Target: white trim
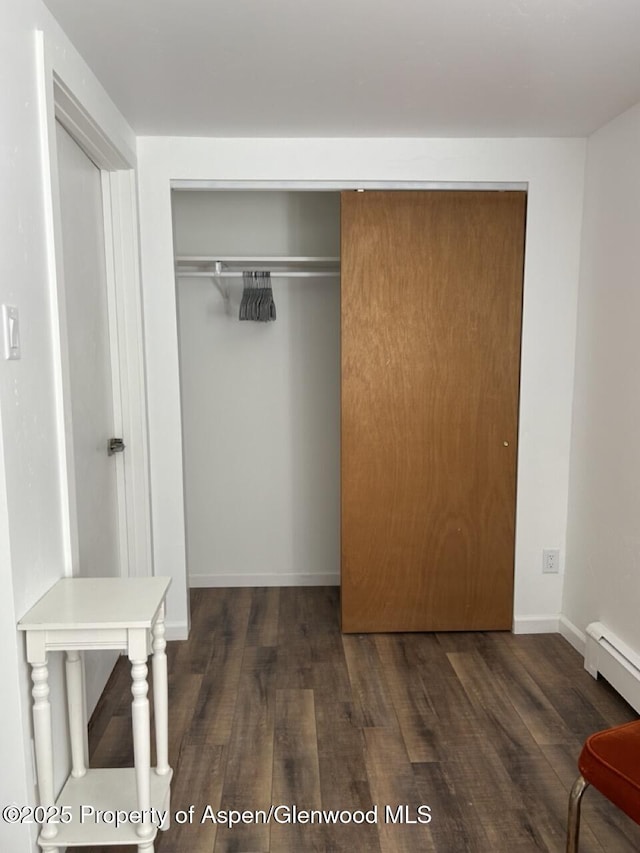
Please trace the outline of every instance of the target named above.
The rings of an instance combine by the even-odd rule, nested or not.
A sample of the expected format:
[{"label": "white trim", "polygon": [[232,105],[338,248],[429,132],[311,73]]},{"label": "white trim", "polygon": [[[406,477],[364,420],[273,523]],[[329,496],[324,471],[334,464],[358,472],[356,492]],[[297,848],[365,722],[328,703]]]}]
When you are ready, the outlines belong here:
[{"label": "white trim", "polygon": [[49,293],[51,304],[52,344],[53,354],[53,376],[55,391],[57,428],[56,433],[57,455],[59,462],[61,501],[61,530],[65,564],[62,568],[62,573],[67,576],[77,571],[79,559],[73,450],[71,411],[66,399],[70,383],[67,341],[66,312],[63,287],[64,277],[62,253],[55,248],[62,244],[55,110],[52,81],[53,77],[52,63],[44,33],[39,30],[36,34],[36,58],[37,56],[43,188],[46,227],[45,236],[49,275]]},{"label": "white trim", "polygon": [[123,472],[123,492],[126,496],[127,538],[129,572],[130,576],[149,576],[153,574],[151,528],[151,500],[150,495],[142,301],[140,278],[136,184],[133,170],[121,170],[107,175],[112,203],[112,222],[115,286],[115,324],[120,366],[120,408],[121,428],[127,447],[120,460]]},{"label": "white trim", "polygon": [[486,190],[511,191],[528,191],[528,182],[480,182],[430,181],[325,181],[282,181],[268,180],[260,181],[238,180],[185,180],[175,179],[170,182],[171,190],[245,190],[249,191],[264,190],[286,190],[338,192],[344,190],[463,190],[477,191]]},{"label": "white trim", "polygon": [[586,640],[584,633],[577,628],[572,622],[563,615],[561,615],[559,621],[559,631],[563,637],[567,640],[580,655],[584,657]]},{"label": "white trim", "polygon": [[327,572],[310,574],[300,573],[282,573],[248,574],[244,575],[232,574],[199,575],[195,574],[188,576],[189,588],[259,587],[288,586],[337,586],[341,583],[338,573]]},{"label": "white trim", "polygon": [[60,123],[69,133],[92,161],[102,170],[113,171],[120,169],[129,169],[131,165],[115,144],[86,110],[79,99],[75,96],[56,71],[52,71],[55,109],[55,116]]},{"label": "white trim", "polygon": [[541,616],[528,616],[514,617],[513,626],[512,630],[514,634],[528,634],[551,633],[557,633],[559,629],[559,615],[549,616]]},{"label": "white trim", "polygon": [[[112,387],[112,398],[113,436],[123,436],[122,413],[121,365],[117,318],[117,285],[115,267],[115,235],[113,225],[113,212],[111,186],[109,179],[109,172],[101,170],[100,174],[102,193],[105,260],[105,273],[110,361],[110,371]],[[120,565],[120,573],[124,578],[129,575],[130,564],[128,548],[128,525],[124,454],[117,454],[112,460],[115,466],[118,532]]]}]

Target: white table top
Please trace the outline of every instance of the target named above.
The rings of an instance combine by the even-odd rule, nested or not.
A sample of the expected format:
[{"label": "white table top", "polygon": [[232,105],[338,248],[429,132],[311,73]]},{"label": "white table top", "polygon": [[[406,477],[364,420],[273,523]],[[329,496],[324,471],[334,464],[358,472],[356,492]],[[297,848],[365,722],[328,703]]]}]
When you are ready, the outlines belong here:
[{"label": "white table top", "polygon": [[29,631],[90,628],[151,628],[171,581],[170,577],[118,578],[84,578],[72,577],[59,580],[18,622],[18,630]]}]

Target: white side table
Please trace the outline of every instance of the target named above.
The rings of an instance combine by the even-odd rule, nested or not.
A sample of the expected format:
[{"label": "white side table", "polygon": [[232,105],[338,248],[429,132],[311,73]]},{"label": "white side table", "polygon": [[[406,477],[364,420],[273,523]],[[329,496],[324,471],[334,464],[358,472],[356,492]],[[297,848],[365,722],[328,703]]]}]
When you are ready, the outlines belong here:
[{"label": "white side table", "polygon": [[[38,842],[42,850],[57,853],[66,847],[99,845],[104,846],[137,844],[139,853],[153,853],[158,826],[152,820],[153,810],[169,810],[171,771],[168,762],[168,713],[166,643],[164,637],[165,598],[171,578],[66,578],[57,582],[19,622],[18,628],[26,632],[27,658],[32,667],[33,722],[40,806],[67,806],[73,820],[67,823],[44,821]],[[125,651],[131,663],[134,767],[122,769],[89,769],[80,650],[115,649]],[[65,651],[68,710],[72,769],[59,798],[55,800],[53,774],[53,753],[47,660],[48,651]],[[87,819],[81,820],[81,805],[109,811],[141,812],[143,819],[137,824],[127,821],[117,827],[102,820],[95,820],[86,812]],[[146,659],[153,648],[153,693],[157,766],[150,768],[150,724]]]}]

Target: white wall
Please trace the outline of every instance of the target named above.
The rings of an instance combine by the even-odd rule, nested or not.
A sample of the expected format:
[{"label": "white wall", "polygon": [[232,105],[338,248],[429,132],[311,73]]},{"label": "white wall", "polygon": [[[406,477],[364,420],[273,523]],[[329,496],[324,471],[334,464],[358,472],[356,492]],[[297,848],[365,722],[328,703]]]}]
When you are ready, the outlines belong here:
[{"label": "white wall", "polygon": [[[23,639],[15,630],[16,621],[55,581],[69,570],[61,491],[60,461],[57,454],[58,401],[54,361],[54,337],[50,295],[51,273],[47,242],[46,188],[40,142],[36,29],[44,29],[55,68],[100,121],[102,127],[132,151],[136,148],[133,133],[39,0],[9,0],[3,3],[0,54],[1,103],[0,148],[2,167],[2,190],[0,194],[0,229],[3,244],[0,283],[0,302],[18,306],[20,313],[22,353],[21,361],[0,361],[0,419],[2,432],[0,446],[0,580],[2,588],[0,611],[0,682],[4,688],[0,708],[1,802],[35,803],[30,751],[30,694]],[[52,666],[51,692],[54,703],[58,784],[66,770],[66,756],[62,686],[59,660]],[[28,828],[0,824],[0,849],[18,853],[36,849]]]},{"label": "white wall", "polygon": [[601,621],[633,650],[640,653],[640,426],[640,335],[638,331],[640,309],[640,104],[596,132],[588,141],[585,192],[585,207],[579,301],[567,543],[567,563],[562,613],[580,633],[592,621]]},{"label": "white wall", "polygon": [[[170,180],[397,181],[529,182],[525,275],[516,552],[515,614],[517,630],[557,628],[562,592],[562,576],[541,575],[542,548],[565,546],[573,371],[585,146],[584,140],[361,139],[357,140],[138,138],[138,151],[145,331],[147,352],[155,571],[174,576],[170,604],[177,615],[186,578],[179,374],[170,192]],[[181,615],[183,631],[188,619],[186,608]]]},{"label": "white wall", "polygon": [[[177,280],[188,567],[191,586],[337,584],[339,577],[340,294],[338,277],[292,278],[272,276],[277,315],[275,323],[239,322],[238,314],[243,285],[241,279],[223,279],[220,285],[230,293],[227,303],[209,279],[183,277]],[[176,191],[173,195],[175,242],[177,255],[302,256],[340,256],[340,218],[339,193],[205,192]]]}]

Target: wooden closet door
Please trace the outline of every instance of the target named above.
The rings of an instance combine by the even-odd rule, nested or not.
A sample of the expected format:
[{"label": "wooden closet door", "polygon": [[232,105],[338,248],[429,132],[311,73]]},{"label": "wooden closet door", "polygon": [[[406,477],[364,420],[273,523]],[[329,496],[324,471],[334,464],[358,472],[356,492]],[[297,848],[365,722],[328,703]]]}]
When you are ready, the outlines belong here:
[{"label": "wooden closet door", "polygon": [[479,630],[512,628],[518,405],[526,193],[520,192],[434,191],[342,192],[341,284],[342,294],[342,417],[341,431],[342,529],[342,629],[346,632]]}]

